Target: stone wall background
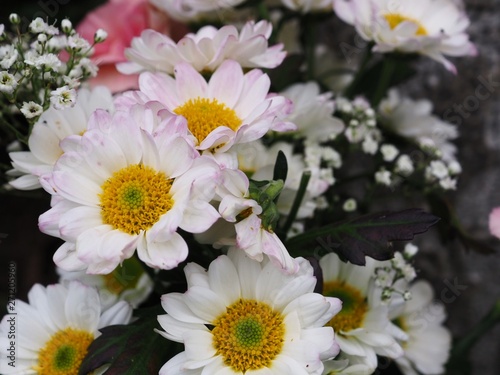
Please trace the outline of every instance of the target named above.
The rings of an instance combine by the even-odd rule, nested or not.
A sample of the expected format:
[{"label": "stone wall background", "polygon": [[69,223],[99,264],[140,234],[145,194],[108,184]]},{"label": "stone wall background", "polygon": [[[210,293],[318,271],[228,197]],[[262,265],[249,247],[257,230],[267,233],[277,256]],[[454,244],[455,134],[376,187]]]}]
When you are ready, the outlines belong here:
[{"label": "stone wall background", "polygon": [[[433,233],[427,233],[416,265],[422,277],[432,281],[436,294],[436,299],[445,302],[448,313],[447,325],[456,337],[463,335],[479,321],[500,297],[500,242],[489,235],[487,225],[488,215],[492,207],[500,205],[500,0],[465,0],[465,6],[471,21],[469,32],[479,51],[478,57],[455,59],[458,75],[454,76],[432,61],[424,60],[418,67],[418,75],[404,86],[404,90],[414,98],[428,98],[435,103],[435,113],[445,119],[459,124],[460,137],[457,141],[463,171],[458,190],[453,198],[463,225],[477,238],[486,241],[497,250],[495,254],[486,256],[466,250],[458,244],[445,249],[438,245]],[[13,260],[18,264],[18,297],[25,299],[27,291],[36,282],[48,283],[56,280],[51,257],[60,242],[37,232],[37,217],[48,208],[48,201],[34,198],[1,196],[0,201],[0,268],[5,269],[7,262]],[[500,324],[479,341],[472,354],[473,374],[496,375],[500,373]],[[489,80],[491,84],[489,97],[484,99],[484,88],[478,97],[476,90],[482,80]],[[0,277],[1,300],[5,300],[6,273],[2,270]],[[352,34],[335,35],[335,43],[352,40]],[[9,6],[21,13],[18,2],[9,4],[3,12],[7,17],[10,12]],[[36,9],[37,2],[30,1],[30,9]],[[69,8],[69,4],[61,7],[61,15]]]}]

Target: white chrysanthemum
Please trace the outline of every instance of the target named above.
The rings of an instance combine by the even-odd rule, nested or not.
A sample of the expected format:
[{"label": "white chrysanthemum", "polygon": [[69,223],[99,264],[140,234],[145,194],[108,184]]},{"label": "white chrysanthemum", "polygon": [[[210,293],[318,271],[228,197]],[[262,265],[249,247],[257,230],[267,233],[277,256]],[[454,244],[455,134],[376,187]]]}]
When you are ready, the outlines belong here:
[{"label": "white chrysanthemum", "polygon": [[291,111],[291,103],[282,96],[269,94],[270,78],[260,70],[255,69],[245,74],[237,62],[227,59],[213,74],[209,82],[189,64],[185,63],[178,64],[175,68],[175,78],[161,73],[141,73],[139,80],[140,91],[126,93],[116,101],[117,106],[126,108],[138,102],[159,101],[171,112],[186,117],[189,130],[196,141],[198,150],[210,150],[214,152],[226,152],[233,144],[249,142],[263,137],[269,130],[282,131],[294,130],[296,125],[281,120]]},{"label": "white chrysanthemum", "polygon": [[355,26],[357,31],[363,39],[375,42],[374,50],[382,53],[396,51],[406,53],[418,53],[429,57],[443,64],[448,70],[456,72],[456,68],[445,56],[456,56],[475,55],[477,51],[465,31],[469,24],[467,16],[457,5],[453,0],[401,0],[397,1],[389,0],[334,0],[334,10],[341,19],[350,24]]},{"label": "white chrysanthemum", "polygon": [[325,367],[322,375],[370,375],[375,373],[377,365],[377,359],[375,354],[370,354],[371,358],[366,358],[348,355],[342,351],[335,359],[323,362]]},{"label": "white chrysanthemum", "polygon": [[280,44],[268,48],[268,40],[272,32],[272,24],[266,21],[255,22],[251,20],[245,24],[240,32],[232,25],[226,25],[219,29],[212,26],[204,26],[195,34],[188,34],[176,43],[170,37],[152,30],[144,30],[140,36],[133,39],[131,43],[131,48],[126,49],[125,54],[130,61],[118,64],[118,70],[126,75],[145,71],[156,71],[173,74],[175,65],[182,62],[186,62],[192,65],[198,72],[214,71],[221,65],[224,60],[230,59],[236,61],[244,68],[274,68],[281,64],[287,53],[282,50],[284,45]]},{"label": "white chrysanthemum", "polygon": [[397,303],[390,316],[393,321],[408,335],[408,339],[401,344],[404,350],[404,356],[396,359],[396,363],[405,375],[415,375],[419,374],[432,375],[442,374],[445,370],[444,366],[448,360],[451,346],[451,335],[448,329],[443,326],[446,315],[444,307],[440,302],[433,302],[434,296],[432,288],[427,281],[416,281],[410,288],[411,299],[403,303]]},{"label": "white chrysanthemum", "polygon": [[327,324],[333,327],[336,333],[336,338],[342,352],[356,357],[370,368],[376,368],[376,354],[392,358],[397,358],[403,355],[403,350],[394,337],[407,338],[399,329],[390,322],[388,307],[380,302],[380,294],[374,286],[373,279],[375,269],[380,262],[367,257],[365,267],[342,262],[336,254],[330,253],[320,259],[320,264],[323,274],[323,295],[337,297],[343,302],[343,309]]},{"label": "white chrysanthemum", "polygon": [[185,344],[185,350],[166,363],[160,371],[160,375],[175,374],[259,374],[321,374],[323,370],[322,360],[334,357],[338,352],[333,330],[324,326],[341,308],[340,301],[335,298],[324,297],[313,292],[316,282],[311,265],[305,259],[297,258],[301,270],[294,275],[285,275],[271,263],[258,263],[248,258],[240,251],[230,251],[228,256],[221,256],[211,263],[208,271],[193,263],[188,264],[185,269],[188,286],[186,294],[172,293],[162,296],[162,306],[168,314],[157,317],[163,331],[157,331],[168,339]]},{"label": "white chrysanthemum", "polygon": [[96,288],[99,292],[101,303],[105,308],[115,304],[118,301],[126,301],[135,309],[150,296],[154,286],[153,282],[149,276],[144,270],[137,258],[133,257],[122,262],[121,266],[117,267],[112,273],[105,275],[91,275],[87,274],[83,271],[74,271],[70,272],[57,267],[57,272],[59,275],[59,282],[63,283],[75,280],[79,281],[84,284]]},{"label": "white chrysanthemum", "polygon": [[458,133],[456,127],[443,121],[436,116],[432,114],[432,103],[426,99],[415,100],[405,97],[401,97],[397,90],[390,90],[387,98],[380,103],[379,110],[383,123],[397,134],[412,140],[419,144],[434,148],[441,154],[443,159],[449,161],[454,159],[456,147],[449,141],[457,137]]},{"label": "white chrysanthemum", "polygon": [[[97,290],[74,281],[66,285],[57,284],[44,287],[39,284],[35,284],[27,295],[29,303],[19,300],[15,301],[15,315],[5,315],[2,320],[0,328],[0,343],[1,347],[0,364],[0,372],[5,375],[54,374],[77,375],[83,359],[87,353],[89,345],[100,335],[99,329],[113,324],[128,324],[132,316],[132,309],[128,303],[121,301],[105,310],[102,306]],[[8,336],[12,323],[17,327],[15,331],[16,337],[13,358],[7,357],[12,354],[8,350],[12,340]],[[15,367],[8,364],[14,362]]]},{"label": "white chrysanthemum", "polygon": [[332,10],[332,5],[334,0],[281,0],[282,4],[286,7],[295,11],[299,11],[303,14],[313,12],[324,12]]},{"label": "white chrysanthemum", "polygon": [[[59,267],[70,271],[87,269],[87,273],[106,274],[112,272],[123,260],[132,257],[136,248],[140,259],[151,267],[165,269],[173,268],[186,258],[188,251],[186,242],[177,231],[178,227],[193,233],[205,231],[219,216],[215,209],[207,203],[215,193],[215,186],[218,182],[219,166],[210,159],[200,155],[186,138],[187,130],[185,122],[179,123],[180,116],[168,117],[152,134],[141,128],[130,112],[117,111],[113,116],[102,110],[97,110],[90,119],[88,129],[71,152],[66,152],[59,158],[50,177],[56,195],[53,197],[51,209],[39,217],[39,226],[42,232],[61,238],[67,241],[55,253],[54,260]],[[145,118],[145,122],[156,120]]]},{"label": "white chrysanthemum", "polygon": [[218,194],[222,199],[219,206],[219,211],[223,219],[231,223],[234,228],[232,231],[226,231],[222,233],[223,240],[217,241],[222,244],[231,244],[230,238],[234,232],[235,238],[234,247],[247,253],[248,256],[257,261],[263,261],[265,253],[277,267],[288,273],[293,273],[297,271],[298,265],[290,255],[282,242],[276,234],[270,228],[266,228],[263,224],[262,215],[262,208],[259,203],[249,197],[249,181],[246,175],[242,171],[225,169],[224,174],[224,182],[218,189]]},{"label": "white chrysanthemum", "polygon": [[203,0],[151,0],[151,3],[160,9],[168,13],[173,18],[182,22],[199,21],[203,19],[211,19],[217,16],[217,12],[230,9],[244,2],[246,0],[209,0],[211,1]]},{"label": "white chrysanthemum", "polygon": [[325,142],[334,138],[345,129],[342,120],[333,116],[335,109],[334,101],[331,100],[332,92],[320,93],[320,88],[317,82],[312,82],[295,84],[285,89],[281,94],[292,101],[294,105],[292,113],[286,119],[297,125],[297,133],[302,136],[313,142]]},{"label": "white chrysanthemum", "polygon": [[88,119],[97,108],[113,111],[113,101],[110,91],[104,87],[97,87],[91,91],[84,89],[78,90],[78,96],[75,106],[61,110],[50,108],[45,111],[33,127],[28,143],[30,151],[14,152],[9,153],[14,169],[10,174],[23,174],[9,183],[17,189],[29,190],[41,187],[40,178],[50,173],[57,159],[62,155],[63,151],[60,146],[60,142],[68,136],[80,135],[86,131]]}]

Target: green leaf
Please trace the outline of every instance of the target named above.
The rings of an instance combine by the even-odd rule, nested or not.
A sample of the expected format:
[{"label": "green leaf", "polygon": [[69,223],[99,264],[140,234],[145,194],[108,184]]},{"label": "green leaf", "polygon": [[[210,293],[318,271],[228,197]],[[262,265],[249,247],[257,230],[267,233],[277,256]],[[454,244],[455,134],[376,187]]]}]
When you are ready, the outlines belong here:
[{"label": "green leaf", "polygon": [[273,180],[281,180],[286,181],[288,171],[288,167],[286,157],[284,153],[280,150],[278,153],[275,164],[273,174]]},{"label": "green leaf", "polygon": [[367,215],[348,221],[328,225],[314,230],[310,230],[305,233],[290,239],[286,245],[290,253],[294,256],[310,256],[312,251],[334,252],[343,260],[358,265],[366,264],[365,255],[378,260],[387,260],[393,258],[394,252],[389,243],[393,241],[405,241],[412,240],[416,234],[424,233],[433,225],[440,221],[437,217],[420,209],[408,209],[400,212],[385,212]]},{"label": "green leaf", "polygon": [[117,325],[105,327],[99,331],[103,334],[93,341],[79,371],[79,375],[85,375],[104,365],[111,365],[104,375],[118,375],[157,374],[164,363],[183,349],[179,344],[169,341],[153,330],[160,327],[156,316],[165,313],[161,306],[150,307],[135,311],[138,320],[128,325]]}]

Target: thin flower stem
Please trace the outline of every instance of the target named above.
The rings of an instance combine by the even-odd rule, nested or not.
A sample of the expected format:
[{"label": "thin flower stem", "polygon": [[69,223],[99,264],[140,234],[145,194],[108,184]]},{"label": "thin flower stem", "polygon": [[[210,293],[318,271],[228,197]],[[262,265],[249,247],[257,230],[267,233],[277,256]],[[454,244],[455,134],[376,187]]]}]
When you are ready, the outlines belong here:
[{"label": "thin flower stem", "polygon": [[301,204],[303,199],[305,195],[307,186],[311,177],[311,173],[307,171],[302,174],[300,183],[299,188],[295,197],[292,207],[285,223],[281,229],[281,231],[285,237],[287,233],[290,229],[296,217]]},{"label": "thin flower stem", "polygon": [[315,65],[316,36],[316,23],[314,18],[309,17],[305,17],[303,31],[303,38],[304,48],[306,55],[307,68],[306,72],[308,81],[314,79]]},{"label": "thin flower stem", "polygon": [[391,80],[392,76],[394,73],[396,67],[396,63],[394,59],[387,55],[383,62],[382,70],[380,79],[378,83],[377,88],[373,97],[372,105],[375,109],[385,95],[389,87]]}]

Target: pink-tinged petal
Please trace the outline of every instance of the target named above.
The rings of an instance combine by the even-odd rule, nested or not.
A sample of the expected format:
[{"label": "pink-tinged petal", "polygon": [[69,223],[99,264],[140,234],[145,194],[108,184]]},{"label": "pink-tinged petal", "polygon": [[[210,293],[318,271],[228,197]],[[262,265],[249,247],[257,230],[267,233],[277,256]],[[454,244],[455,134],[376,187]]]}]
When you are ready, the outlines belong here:
[{"label": "pink-tinged petal", "polygon": [[[241,95],[239,100],[233,108],[241,119],[246,119],[254,110],[258,106],[265,100],[268,94],[270,86],[270,79],[267,75],[258,70],[254,70],[245,75],[245,87],[243,90],[244,95]],[[251,77],[252,81],[249,81]]]},{"label": "pink-tinged petal", "polygon": [[500,207],[495,207],[491,212],[489,216],[489,230],[492,235],[498,238],[500,238]]},{"label": "pink-tinged petal", "polygon": [[185,231],[192,233],[200,233],[205,231],[220,218],[220,215],[212,205],[205,200],[194,198],[189,203],[184,211],[182,221],[179,225]]},{"label": "pink-tinged petal", "polygon": [[143,149],[142,147],[142,157],[141,164],[150,167],[155,170],[159,170],[160,163],[161,157],[154,140],[152,135],[143,130],[139,133],[142,140]]},{"label": "pink-tinged petal", "polygon": [[98,206],[100,203],[99,195],[102,191],[101,187],[94,181],[77,173],[78,172],[55,171],[53,174],[53,181],[56,189],[61,196],[69,200],[83,205]]},{"label": "pink-tinged petal", "polygon": [[260,239],[261,235],[261,220],[256,214],[252,214],[243,220],[234,225],[237,233],[237,237],[236,239],[238,247],[242,249],[246,249],[256,243]]},{"label": "pink-tinged petal", "polygon": [[140,125],[134,120],[128,111],[127,112],[117,111],[113,117],[113,125],[110,127],[108,135],[119,145],[126,159],[128,165],[139,164],[142,158],[143,147],[142,142]]},{"label": "pink-tinged petal", "polygon": [[209,98],[215,99],[224,104],[229,108],[233,108],[235,106],[241,95],[244,84],[244,75],[241,67],[237,62],[230,60],[226,60],[214,73],[210,79],[209,84],[209,89],[208,94]]},{"label": "pink-tinged petal", "polygon": [[38,223],[39,229],[44,233],[56,237],[60,236],[59,226],[59,222],[62,215],[66,212],[78,206],[72,202],[65,200],[61,200],[56,202],[53,201],[53,207],[49,210],[41,215],[40,215]]},{"label": "pink-tinged petal", "polygon": [[138,244],[138,249],[137,249],[139,258],[152,268],[167,269],[175,268],[178,264],[185,260],[188,254],[188,248],[186,243],[182,237],[177,233],[173,233],[170,237],[168,241],[161,242],[157,241],[151,241],[148,239],[146,233],[146,245],[141,240]]},{"label": "pink-tinged petal", "polygon": [[61,217],[59,223],[61,237],[67,241],[75,242],[78,236],[85,231],[92,228],[103,224],[100,209],[97,207],[79,206],[64,213]]},{"label": "pink-tinged petal", "polygon": [[223,182],[222,186],[228,191],[223,194],[231,194],[237,197],[244,197],[248,190],[249,186],[249,180],[243,171],[235,169],[224,169],[222,174]]},{"label": "pink-tinged petal", "polygon": [[58,248],[53,257],[54,263],[59,267],[67,271],[81,271],[87,269],[87,264],[78,259],[76,250],[76,246],[74,243],[70,243],[66,242]]},{"label": "pink-tinged petal", "polygon": [[182,104],[192,99],[201,98],[206,98],[208,91],[208,85],[204,78],[188,63],[182,63],[175,66],[176,85],[179,101]]},{"label": "pink-tinged petal", "polygon": [[202,287],[194,286],[187,291],[184,295],[186,304],[193,312],[195,314],[204,320],[213,323],[217,317],[226,312],[226,305],[220,295],[216,294],[214,291]]},{"label": "pink-tinged petal", "polygon": [[233,263],[227,256],[220,256],[210,264],[208,271],[208,277],[211,289],[223,299],[225,304],[229,306],[230,305],[241,298],[241,293],[239,280],[239,276]]},{"label": "pink-tinged petal", "polygon": [[176,200],[174,195],[174,207],[165,214],[161,216],[159,221],[152,226],[146,233],[146,237],[148,242],[160,242],[169,241],[174,233],[176,232],[182,220],[182,217],[185,205],[177,200]]},{"label": "pink-tinged petal", "polygon": [[285,247],[281,241],[275,233],[271,233],[265,230],[262,230],[262,252],[268,255],[273,263],[282,269],[285,273],[292,274],[296,273],[298,271],[299,267],[295,260],[290,255]]},{"label": "pink-tinged petal", "polygon": [[143,72],[139,78],[140,91],[146,94],[149,100],[159,101],[161,103],[165,104],[168,109],[172,111],[184,102],[178,99],[178,97],[171,94],[176,92],[176,81],[171,77],[162,73],[157,73]]},{"label": "pink-tinged petal", "polygon": [[[79,259],[88,264],[96,263],[104,260],[100,254],[107,251],[116,251],[116,249],[102,249],[105,235],[113,231],[113,227],[110,225],[100,225],[100,226],[92,228],[84,232],[77,238],[76,247]],[[118,259],[115,260],[119,263]]]},{"label": "pink-tinged petal", "polygon": [[218,152],[223,152],[227,150],[234,142],[235,132],[231,129],[225,126],[219,126],[210,133],[202,141],[197,147],[198,150],[206,150],[211,148],[218,147]]},{"label": "pink-tinged petal", "polygon": [[165,173],[170,178],[175,178],[186,172],[192,166],[194,159],[200,155],[193,146],[184,138],[179,136],[167,138],[164,137],[160,138],[154,138],[158,146],[158,150],[160,157],[159,169]]}]

